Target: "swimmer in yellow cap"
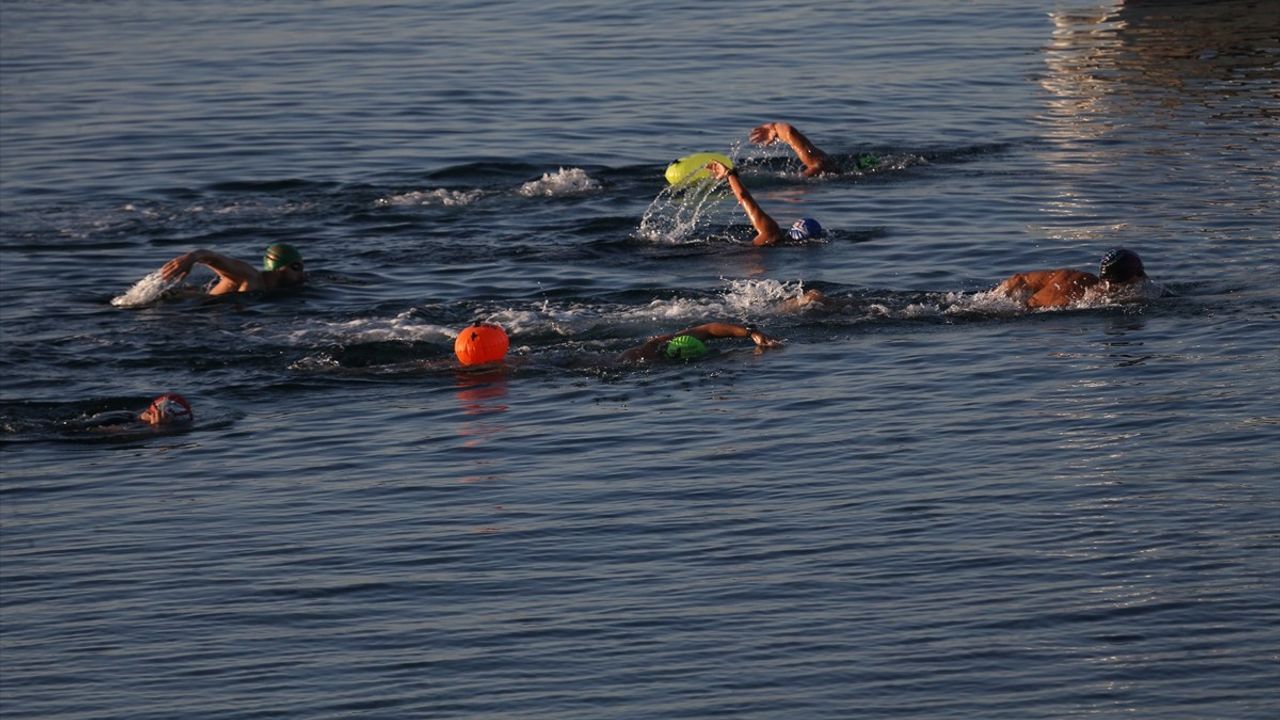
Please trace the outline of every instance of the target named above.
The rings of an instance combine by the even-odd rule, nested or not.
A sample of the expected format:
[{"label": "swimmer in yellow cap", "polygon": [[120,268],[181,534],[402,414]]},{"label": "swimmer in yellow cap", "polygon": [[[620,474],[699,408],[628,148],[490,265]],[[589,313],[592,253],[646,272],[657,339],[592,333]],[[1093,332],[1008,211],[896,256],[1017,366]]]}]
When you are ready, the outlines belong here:
[{"label": "swimmer in yellow cap", "polygon": [[781,342],[764,334],[754,327],[725,323],[713,322],[691,327],[675,333],[656,336],[641,345],[623,352],[618,359],[627,362],[647,362],[665,358],[688,361],[696,359],[707,353],[705,341],[721,338],[750,338],[756,346],[758,352],[764,349],[782,347]]},{"label": "swimmer in yellow cap", "polygon": [[276,243],[267,248],[263,260],[263,270],[259,271],[248,263],[210,250],[200,249],[189,252],[175,258],[164,265],[161,270],[163,280],[170,281],[184,279],[196,264],[205,265],[218,275],[218,282],[207,291],[210,296],[296,286],[305,283],[306,277],[302,256],[296,248],[286,243]]}]

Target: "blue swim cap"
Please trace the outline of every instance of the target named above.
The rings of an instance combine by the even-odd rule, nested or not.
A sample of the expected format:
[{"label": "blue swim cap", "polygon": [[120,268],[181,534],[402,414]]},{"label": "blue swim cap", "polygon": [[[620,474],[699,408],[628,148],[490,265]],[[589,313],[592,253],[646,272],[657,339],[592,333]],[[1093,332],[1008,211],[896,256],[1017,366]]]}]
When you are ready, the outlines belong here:
[{"label": "blue swim cap", "polygon": [[1100,263],[1100,277],[1105,280],[1119,282],[1124,282],[1145,276],[1145,271],[1140,258],[1136,253],[1124,248],[1115,248],[1106,253]]},{"label": "blue swim cap", "polygon": [[815,219],[806,217],[798,220],[794,223],[788,231],[788,236],[794,240],[804,240],[820,236],[824,232],[821,226]]},{"label": "blue swim cap", "polygon": [[193,421],[193,411],[189,402],[179,394],[173,393],[164,393],[154,399],[149,407],[139,418],[153,425],[158,425],[170,423],[185,423]]},{"label": "blue swim cap", "polygon": [[668,358],[688,361],[697,359],[705,355],[708,351],[706,345],[698,338],[688,335],[682,335],[672,338],[666,345],[664,351]]}]

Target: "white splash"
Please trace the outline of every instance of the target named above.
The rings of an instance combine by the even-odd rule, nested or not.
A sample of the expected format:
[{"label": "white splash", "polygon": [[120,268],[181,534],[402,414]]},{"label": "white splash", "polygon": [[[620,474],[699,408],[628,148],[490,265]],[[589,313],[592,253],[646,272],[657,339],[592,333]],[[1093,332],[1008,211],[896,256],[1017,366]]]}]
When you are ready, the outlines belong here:
[{"label": "white splash", "polygon": [[413,191],[381,198],[375,201],[375,207],[435,206],[452,207],[458,207],[470,205],[482,197],[483,191],[476,189],[463,191],[441,188],[427,191]]},{"label": "white splash", "polygon": [[942,297],[939,304],[944,315],[960,315],[977,314],[993,316],[1010,316],[1027,312],[1024,300],[1009,295],[1004,292],[994,289],[966,294],[962,292],[949,293]]},{"label": "white splash", "polygon": [[725,184],[712,182],[698,182],[680,188],[668,187],[662,190],[646,210],[637,231],[637,236],[651,241],[669,244],[685,244],[695,239],[695,231],[713,217],[722,200],[730,194]]},{"label": "white splash", "polygon": [[1141,282],[1129,284],[1114,288],[1105,282],[1087,289],[1083,297],[1071,307],[1095,308],[1150,302],[1158,299],[1166,294],[1165,288],[1161,284],[1153,282],[1148,278]]},{"label": "white splash", "polygon": [[540,306],[534,309],[505,308],[497,310],[475,321],[495,324],[503,328],[509,335],[529,333],[549,329],[563,336],[570,336],[581,332],[592,323],[594,317],[590,310],[582,307],[554,308],[545,300]]},{"label": "white splash", "polygon": [[[700,225],[710,225],[724,201],[732,195],[726,183],[709,179],[680,186],[667,186],[656,196],[644,213],[636,233],[638,237],[655,242],[675,245],[688,243],[697,240],[695,233]],[[739,164],[740,145],[736,144],[731,147],[728,155],[735,165]]]},{"label": "white splash", "polygon": [[788,283],[770,279],[758,280],[748,279],[730,280],[723,296],[726,310],[732,315],[752,315],[775,314],[781,311],[793,310],[801,302],[805,292],[802,282],[798,281]]},{"label": "white splash", "polygon": [[174,287],[178,285],[180,281],[163,279],[161,272],[159,268],[147,275],[136,283],[127,291],[111,300],[111,304],[116,307],[127,308],[141,307],[153,303]]},{"label": "white splash", "polygon": [[599,191],[602,187],[600,183],[592,178],[583,170],[579,168],[572,168],[567,170],[562,167],[555,173],[545,173],[541,179],[528,182],[522,185],[517,192],[521,195],[527,197],[560,197],[587,194]]},{"label": "white splash", "polygon": [[306,326],[289,333],[289,339],[294,345],[306,347],[327,342],[341,344],[404,341],[452,341],[458,331],[440,325],[415,321],[413,309],[401,313],[393,318],[358,318],[343,322],[313,321]]}]

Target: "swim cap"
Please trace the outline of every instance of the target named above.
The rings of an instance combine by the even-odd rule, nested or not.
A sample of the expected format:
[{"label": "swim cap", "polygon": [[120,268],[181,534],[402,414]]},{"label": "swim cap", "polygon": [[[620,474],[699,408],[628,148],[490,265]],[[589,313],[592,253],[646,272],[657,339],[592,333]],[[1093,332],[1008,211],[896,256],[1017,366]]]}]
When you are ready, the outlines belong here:
[{"label": "swim cap", "polygon": [[269,271],[278,270],[291,264],[302,262],[302,257],[298,250],[288,243],[276,243],[267,248],[263,258],[263,269]]},{"label": "swim cap", "polygon": [[819,236],[823,231],[821,226],[814,218],[801,218],[794,223],[788,231],[788,236],[794,240],[804,240]]},{"label": "swim cap", "polygon": [[177,422],[191,422],[193,418],[193,412],[191,406],[185,398],[175,393],[165,393],[155,398],[142,417],[153,424],[159,424]]},{"label": "swim cap", "polygon": [[1100,276],[1103,280],[1122,282],[1145,276],[1144,267],[1138,255],[1134,252],[1124,248],[1115,248],[1106,253],[1100,263]]},{"label": "swim cap", "polygon": [[698,338],[688,335],[681,335],[673,338],[666,344],[665,353],[671,359],[690,361],[697,359],[705,355],[708,351],[706,345]]}]

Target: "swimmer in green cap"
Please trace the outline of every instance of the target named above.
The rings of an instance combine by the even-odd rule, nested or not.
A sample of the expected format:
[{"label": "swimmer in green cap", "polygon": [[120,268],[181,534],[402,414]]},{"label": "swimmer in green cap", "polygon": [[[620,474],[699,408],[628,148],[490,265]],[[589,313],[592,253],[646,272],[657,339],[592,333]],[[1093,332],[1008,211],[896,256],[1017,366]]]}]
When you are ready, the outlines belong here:
[{"label": "swimmer in green cap", "polygon": [[302,256],[296,248],[286,243],[276,243],[267,248],[263,260],[263,270],[259,271],[250,264],[209,250],[199,249],[183,254],[166,263],[161,270],[162,276],[166,281],[183,280],[197,264],[205,265],[218,275],[218,282],[208,290],[208,295],[216,295],[291,287],[305,283],[306,277]]},{"label": "swimmer in green cap", "polygon": [[825,174],[839,174],[850,170],[864,171],[874,168],[879,162],[875,156],[866,153],[860,154],[847,163],[838,163],[815,145],[795,127],[785,122],[766,122],[750,130],[749,138],[752,143],[765,146],[781,142],[789,145],[806,167],[802,174],[807,177]]},{"label": "swimmer in green cap", "polygon": [[663,359],[686,361],[698,359],[707,353],[706,341],[721,338],[750,338],[758,350],[781,347],[781,342],[766,335],[753,327],[724,323],[709,323],[682,330],[678,332],[654,337],[641,345],[623,352],[618,359],[628,362],[647,362]]},{"label": "swimmer in green cap", "polygon": [[805,169],[802,174],[807,177],[828,173],[838,173],[839,169],[826,153],[821,150],[797,129],[785,122],[767,122],[753,129],[748,136],[751,142],[764,146],[779,142],[783,142],[790,146],[804,165]]}]

